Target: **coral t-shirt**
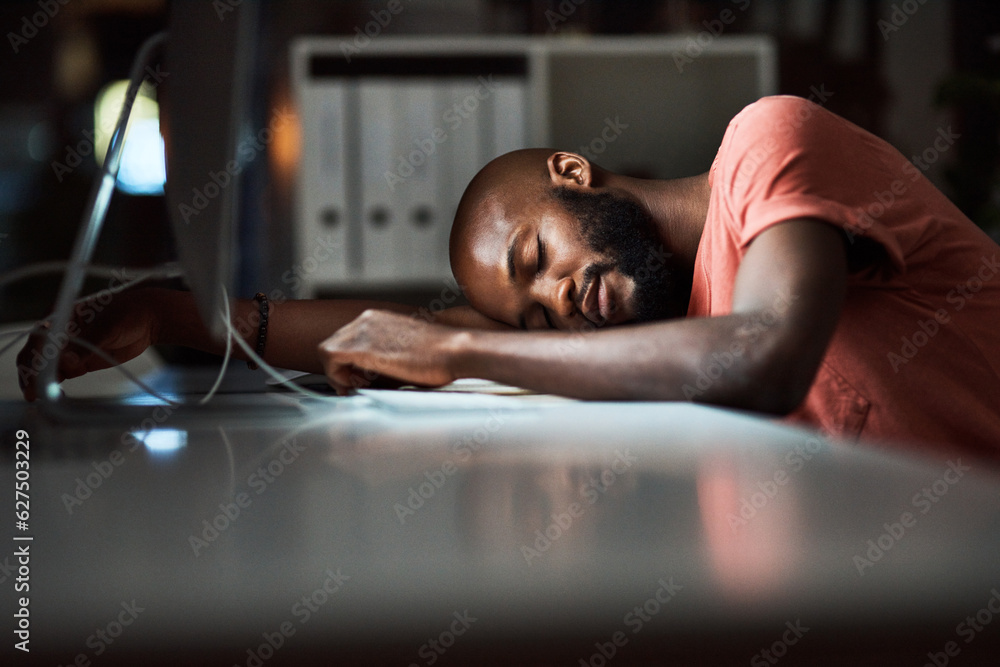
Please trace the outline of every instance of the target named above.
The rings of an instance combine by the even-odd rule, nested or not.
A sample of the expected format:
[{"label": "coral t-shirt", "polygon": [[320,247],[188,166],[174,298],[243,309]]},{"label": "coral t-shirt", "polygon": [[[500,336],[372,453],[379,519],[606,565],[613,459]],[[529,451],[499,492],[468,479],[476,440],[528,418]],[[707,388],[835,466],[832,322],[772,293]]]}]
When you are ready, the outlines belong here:
[{"label": "coral t-shirt", "polygon": [[709,175],[711,194],[709,211],[697,255],[688,317],[730,314],[734,281],[744,253],[756,236],[773,225],[802,217],[824,221],[844,231],[850,260],[862,266],[851,270],[841,315],[816,377],[803,404],[788,418],[813,425],[836,437],[895,445],[930,443],[947,450],[970,451],[995,459],[1000,458],[1000,248],[923,176],[922,169],[952,148],[955,136],[947,125],[928,139],[928,149],[912,163],[884,141],[806,99],[776,95],[749,105],[731,121]]}]

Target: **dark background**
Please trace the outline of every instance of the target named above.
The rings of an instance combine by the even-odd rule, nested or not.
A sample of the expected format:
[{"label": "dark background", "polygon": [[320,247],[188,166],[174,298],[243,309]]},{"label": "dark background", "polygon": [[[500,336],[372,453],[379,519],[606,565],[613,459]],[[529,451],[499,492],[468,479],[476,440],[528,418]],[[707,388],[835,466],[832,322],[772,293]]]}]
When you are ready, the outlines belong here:
[{"label": "dark background", "polygon": [[[961,138],[926,174],[976,222],[997,237],[1000,226],[1000,188],[997,175],[1000,102],[1000,8],[994,0],[908,0],[904,2],[838,0],[401,0],[404,7],[382,34],[533,34],[558,39],[583,34],[696,34],[728,8],[737,16],[725,34],[767,33],[779,44],[779,92],[805,96],[818,84],[836,93],[825,106],[888,140],[909,157],[931,146],[940,129],[951,127]],[[144,39],[165,27],[168,3],[160,0],[40,0],[58,12],[26,43],[14,48],[10,34],[22,31],[24,19],[41,11],[39,0],[0,3],[0,29],[5,36],[0,51],[0,272],[42,260],[67,258],[97,168],[92,159],[59,182],[51,166],[92,129],[94,95],[108,82],[126,77],[133,56]],[[333,34],[351,38],[387,1],[272,0],[263,2],[262,46],[255,85],[260,114],[290,102],[287,44],[297,34]],[[280,164],[295,163],[295,146],[283,146],[284,155],[270,155],[255,175],[252,205],[242,230],[245,259],[241,277],[250,292],[265,288],[291,263],[291,180]],[[173,257],[163,198],[116,193],[96,261],[130,265],[150,265]],[[0,288],[0,322],[37,318],[50,310],[57,282],[54,278],[35,278]]]}]

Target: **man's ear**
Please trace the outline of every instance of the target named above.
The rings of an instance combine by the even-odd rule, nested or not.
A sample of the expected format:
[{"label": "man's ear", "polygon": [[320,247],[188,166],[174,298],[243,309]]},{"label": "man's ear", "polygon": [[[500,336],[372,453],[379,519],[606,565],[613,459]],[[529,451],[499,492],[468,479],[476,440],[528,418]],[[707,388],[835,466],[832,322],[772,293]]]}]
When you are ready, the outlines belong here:
[{"label": "man's ear", "polygon": [[560,151],[549,156],[547,162],[550,178],[554,186],[574,185],[590,187],[593,174],[591,163],[584,157],[578,154]]}]

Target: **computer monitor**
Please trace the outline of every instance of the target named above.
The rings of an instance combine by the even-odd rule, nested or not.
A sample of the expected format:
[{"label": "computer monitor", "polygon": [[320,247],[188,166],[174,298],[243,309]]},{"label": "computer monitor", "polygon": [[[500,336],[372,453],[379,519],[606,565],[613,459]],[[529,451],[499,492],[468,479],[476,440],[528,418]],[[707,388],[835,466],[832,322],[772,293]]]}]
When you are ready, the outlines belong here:
[{"label": "computer monitor", "polygon": [[[248,166],[237,150],[240,133],[246,129],[250,103],[250,87],[259,11],[256,0],[225,4],[225,11],[220,11],[220,3],[208,3],[201,0],[174,0],[170,8],[169,31],[149,37],[137,55],[130,74],[129,90],[100,175],[94,185],[51,318],[49,339],[60,348],[65,344],[75,301],[78,297],[114,191],[131,104],[153,64],[163,57],[160,73],[161,121],[167,157],[166,198],[181,266],[207,328],[220,340],[228,333],[221,313],[224,309],[223,287],[235,293],[236,235],[241,172]],[[62,398],[55,363],[44,366],[39,379],[43,401],[51,417],[78,417]]]},{"label": "computer monitor", "polygon": [[174,0],[171,6],[165,64],[164,98],[161,102],[161,125],[165,140],[167,164],[166,197],[180,261],[204,322],[218,339],[227,333],[219,312],[223,308],[222,285],[234,294],[237,258],[237,219],[240,207],[240,179],[248,160],[237,152],[240,136],[249,130],[250,89],[259,11],[258,2],[226,3],[222,12],[218,4],[195,0]]}]

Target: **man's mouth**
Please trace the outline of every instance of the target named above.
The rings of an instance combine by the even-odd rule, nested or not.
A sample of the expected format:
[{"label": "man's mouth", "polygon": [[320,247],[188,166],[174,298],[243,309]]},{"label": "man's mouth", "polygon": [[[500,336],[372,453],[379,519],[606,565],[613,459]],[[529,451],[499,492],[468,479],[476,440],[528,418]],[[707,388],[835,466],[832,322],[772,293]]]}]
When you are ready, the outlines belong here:
[{"label": "man's mouth", "polygon": [[585,318],[592,323],[599,326],[607,322],[612,308],[612,301],[602,274],[598,272],[593,275],[581,300],[581,305],[580,309]]}]

